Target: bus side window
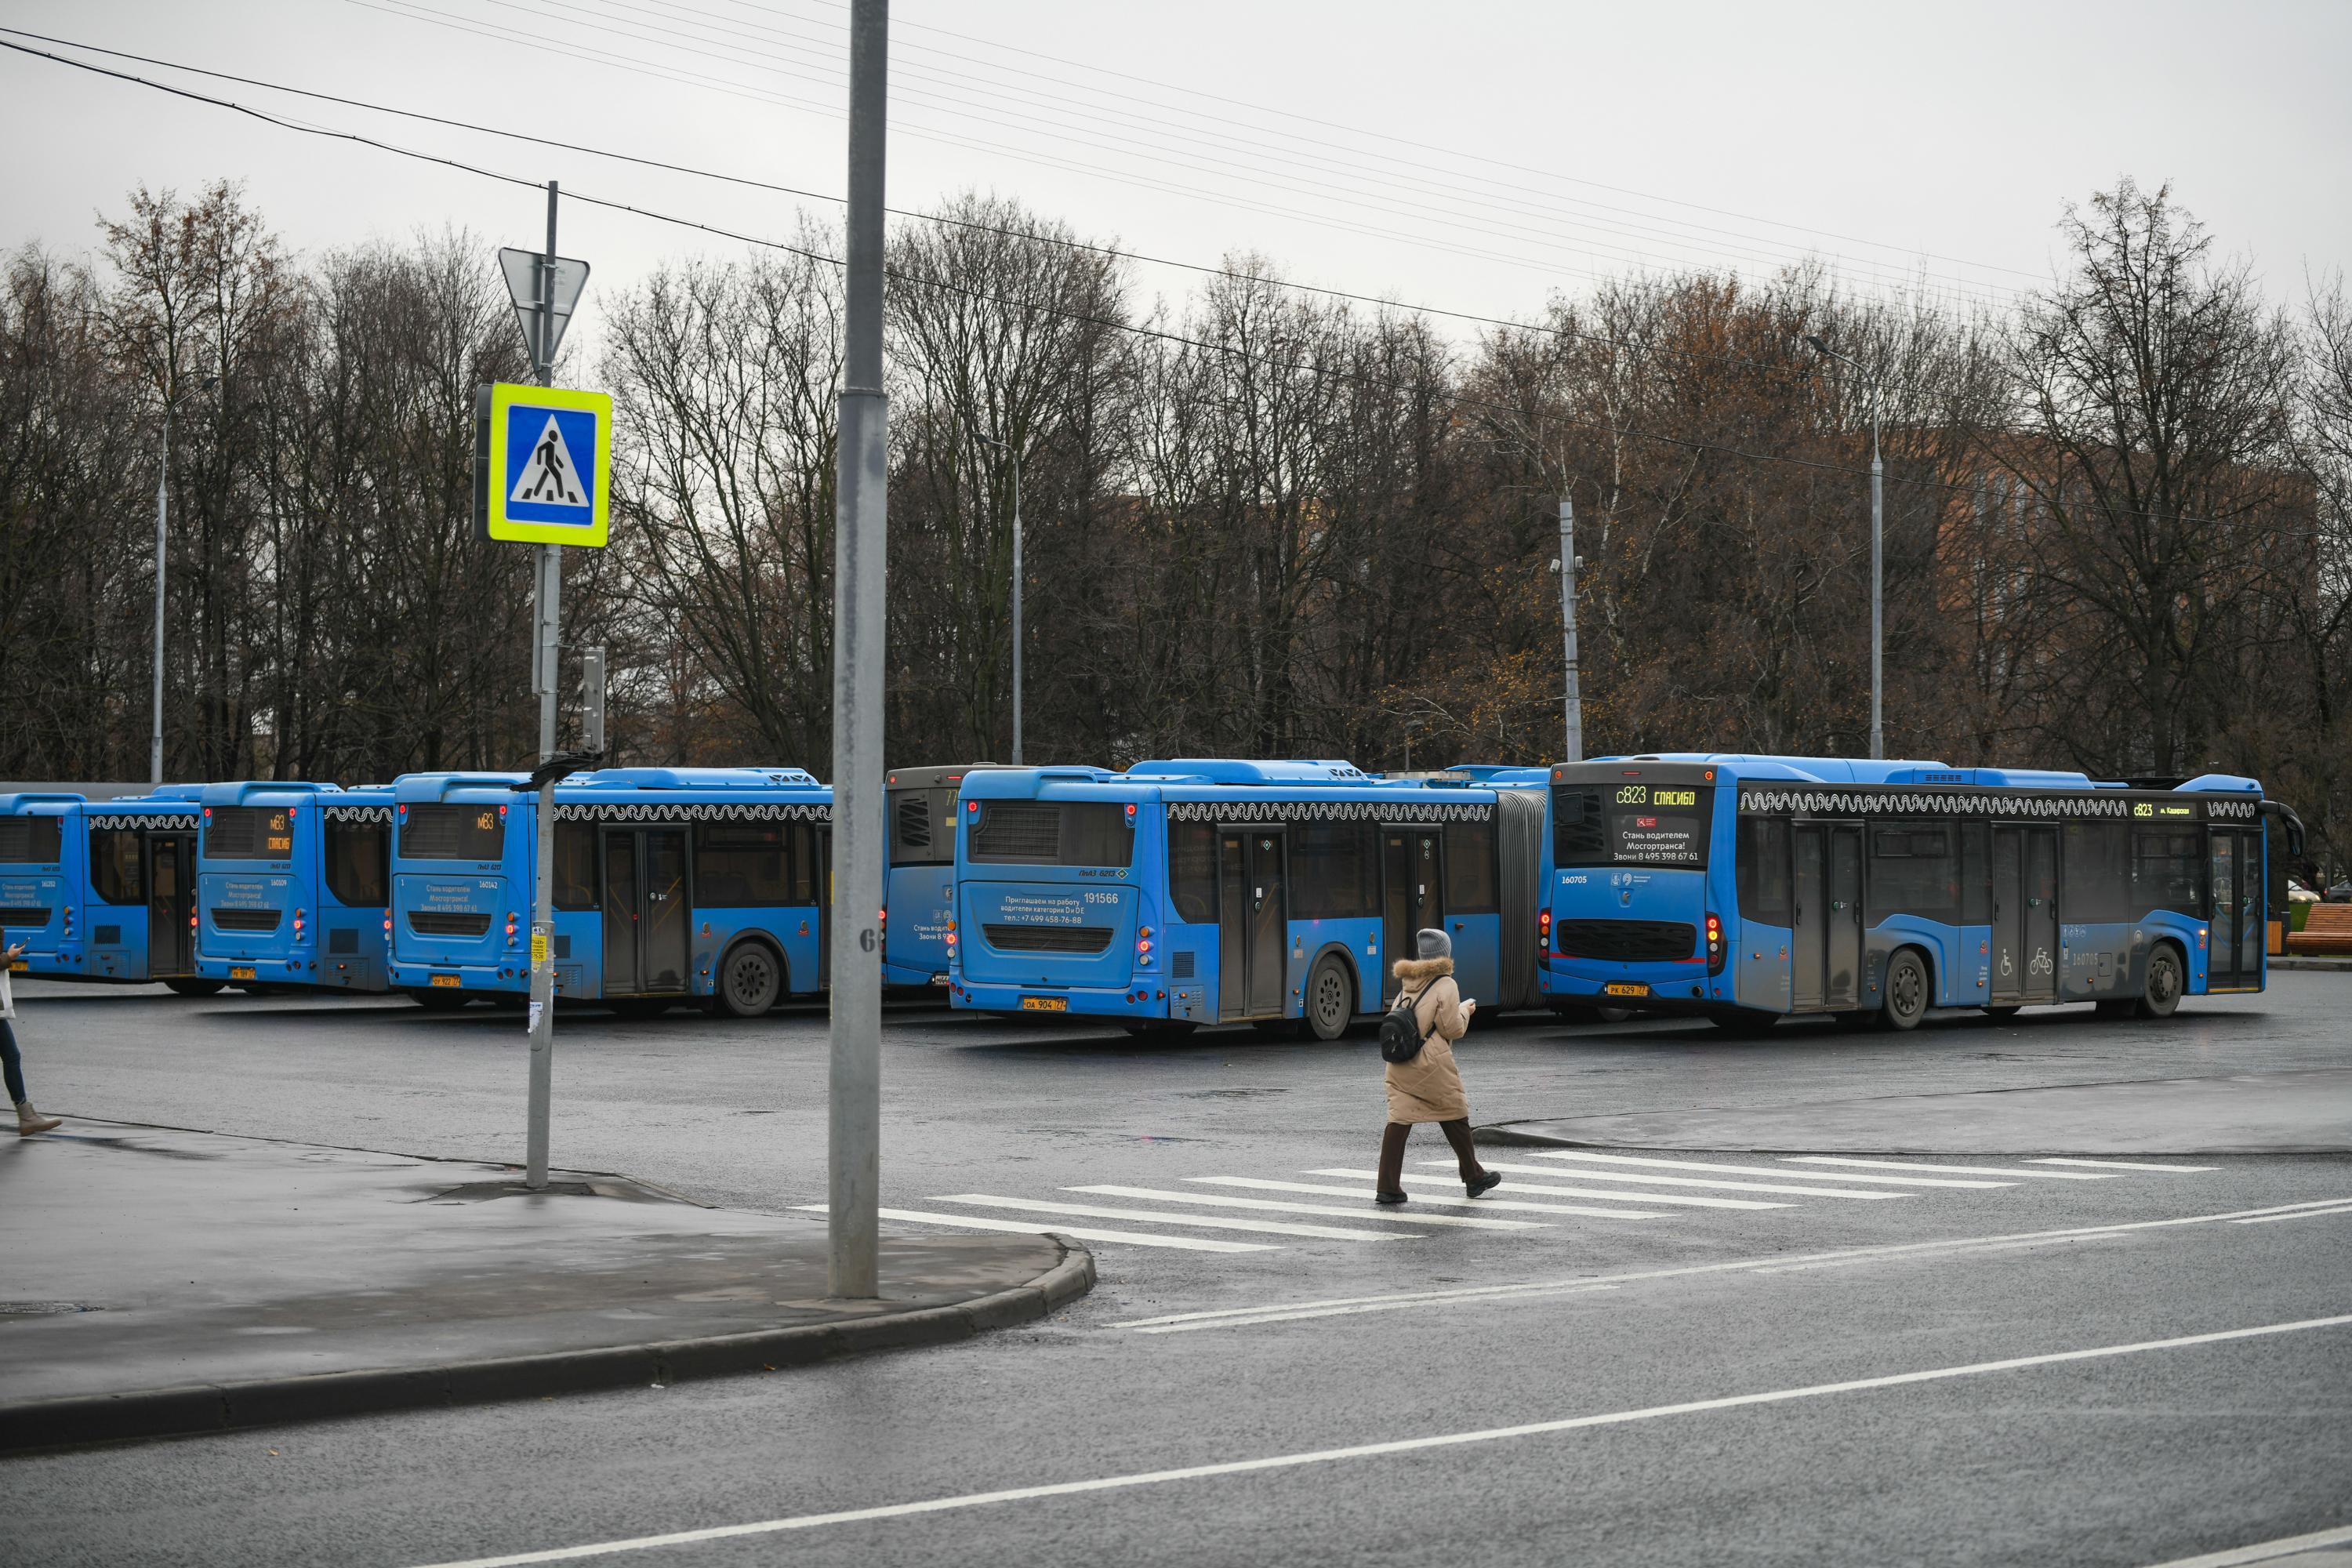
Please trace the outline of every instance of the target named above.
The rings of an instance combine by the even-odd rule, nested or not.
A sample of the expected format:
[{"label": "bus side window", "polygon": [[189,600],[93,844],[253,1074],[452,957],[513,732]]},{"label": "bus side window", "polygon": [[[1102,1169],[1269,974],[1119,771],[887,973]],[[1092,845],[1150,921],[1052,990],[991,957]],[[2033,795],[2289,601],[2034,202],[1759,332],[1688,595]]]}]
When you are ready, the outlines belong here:
[{"label": "bus side window", "polygon": [[552,866],[552,908],[568,910],[592,910],[600,908],[597,894],[594,860],[596,827],[591,823],[560,823],[556,826]]},{"label": "bus side window", "polygon": [[1966,822],[1958,824],[1960,854],[1958,906],[1962,924],[1979,925],[1989,924],[1993,917],[1990,867],[1990,825],[1980,822]]},{"label": "bus side window", "polygon": [[1217,921],[1217,834],[1213,824],[1171,822],[1168,826],[1169,887],[1177,919],[1190,923],[1214,924]]},{"label": "bus side window", "polygon": [[1790,889],[1790,825],[1786,820],[1760,817],[1741,817],[1738,822],[1736,850],[1736,877],[1740,918],[1769,925],[1791,925]]},{"label": "bus side window", "polygon": [[2125,824],[2117,823],[2069,823],[2064,827],[2061,918],[2067,922],[2118,922],[2135,918],[2130,911],[2128,834]]},{"label": "bus side window", "polygon": [[389,827],[382,825],[330,821],[324,828],[325,873],[329,889],[341,903],[354,908],[383,908],[388,904],[388,862]]},{"label": "bus side window", "polygon": [[1445,845],[1444,907],[1451,915],[1495,912],[1498,907],[1496,890],[1494,826],[1491,822],[1448,823],[1443,827]]},{"label": "bus side window", "polygon": [[94,830],[89,835],[93,885],[103,902],[117,905],[133,905],[146,902],[142,869],[139,840],[136,833],[121,830]]}]

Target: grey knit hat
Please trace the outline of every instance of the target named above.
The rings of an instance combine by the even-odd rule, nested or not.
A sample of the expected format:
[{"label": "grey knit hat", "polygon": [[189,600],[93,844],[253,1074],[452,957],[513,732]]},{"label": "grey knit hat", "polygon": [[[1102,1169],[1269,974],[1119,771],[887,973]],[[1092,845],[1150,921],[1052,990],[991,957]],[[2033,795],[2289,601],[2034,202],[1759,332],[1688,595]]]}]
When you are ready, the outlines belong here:
[{"label": "grey knit hat", "polygon": [[1423,929],[1416,933],[1417,955],[1418,960],[1450,959],[1452,955],[1451,940],[1444,931],[1435,929]]}]

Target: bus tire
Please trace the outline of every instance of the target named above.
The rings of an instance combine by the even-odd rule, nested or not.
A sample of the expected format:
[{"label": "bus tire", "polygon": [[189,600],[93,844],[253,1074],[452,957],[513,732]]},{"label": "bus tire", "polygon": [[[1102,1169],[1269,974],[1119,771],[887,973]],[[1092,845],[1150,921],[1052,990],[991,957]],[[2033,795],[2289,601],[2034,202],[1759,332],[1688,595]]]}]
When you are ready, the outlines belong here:
[{"label": "bus tire", "polygon": [[1897,950],[1889,959],[1882,990],[1881,1016],[1886,1027],[1906,1032],[1917,1027],[1932,1002],[1932,984],[1927,963],[1917,949],[1907,947]]},{"label": "bus tire", "polygon": [[2150,953],[2144,993],[2135,1005],[2135,1010],[2141,1018],[2158,1019],[2172,1016],[2185,990],[2185,967],[2179,948],[2168,942],[2159,942]]},{"label": "bus tire", "polygon": [[1351,1024],[1355,1010],[1356,981],[1348,965],[1335,956],[1327,954],[1314,964],[1306,985],[1305,1024],[1312,1037],[1326,1042],[1339,1039]]},{"label": "bus tire", "polygon": [[175,994],[190,997],[209,997],[224,990],[225,982],[191,977],[179,977],[164,980],[165,987]]},{"label": "bus tire", "polygon": [[772,1009],[785,991],[783,960],[770,945],[755,939],[746,939],[730,949],[720,962],[714,998],[719,1016],[741,1019],[761,1016]]}]

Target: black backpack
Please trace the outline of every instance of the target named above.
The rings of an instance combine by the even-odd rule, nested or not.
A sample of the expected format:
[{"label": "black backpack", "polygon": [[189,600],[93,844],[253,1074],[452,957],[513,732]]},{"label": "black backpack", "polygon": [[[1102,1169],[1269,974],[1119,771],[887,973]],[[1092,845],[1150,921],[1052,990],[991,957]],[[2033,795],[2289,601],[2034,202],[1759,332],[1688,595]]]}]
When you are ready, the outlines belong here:
[{"label": "black backpack", "polygon": [[1417,994],[1401,990],[1396,1005],[1382,1018],[1378,1034],[1381,1054],[1385,1061],[1395,1065],[1409,1062],[1420,1053],[1425,1042],[1417,1022]]}]

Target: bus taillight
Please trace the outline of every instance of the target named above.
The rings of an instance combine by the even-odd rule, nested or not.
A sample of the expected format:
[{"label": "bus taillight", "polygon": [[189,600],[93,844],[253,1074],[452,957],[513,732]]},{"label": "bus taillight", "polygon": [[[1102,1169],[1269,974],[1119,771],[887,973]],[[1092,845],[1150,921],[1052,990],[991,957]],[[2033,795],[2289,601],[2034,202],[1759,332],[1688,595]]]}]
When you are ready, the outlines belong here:
[{"label": "bus taillight", "polygon": [[1707,913],[1705,922],[1706,958],[1710,974],[1719,973],[1724,966],[1726,956],[1726,942],[1720,917],[1714,913]]},{"label": "bus taillight", "polygon": [[1552,914],[1549,908],[1538,911],[1538,953],[1548,951],[1553,919]]}]

